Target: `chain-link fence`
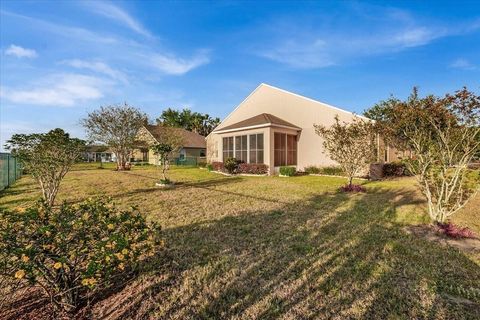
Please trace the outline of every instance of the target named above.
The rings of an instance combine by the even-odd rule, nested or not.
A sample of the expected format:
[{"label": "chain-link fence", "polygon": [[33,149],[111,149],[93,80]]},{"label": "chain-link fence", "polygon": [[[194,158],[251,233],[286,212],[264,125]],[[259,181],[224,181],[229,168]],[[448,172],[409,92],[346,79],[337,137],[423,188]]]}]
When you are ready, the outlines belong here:
[{"label": "chain-link fence", "polygon": [[7,187],[13,184],[20,177],[22,173],[21,166],[17,159],[8,153],[0,153],[0,191]]}]

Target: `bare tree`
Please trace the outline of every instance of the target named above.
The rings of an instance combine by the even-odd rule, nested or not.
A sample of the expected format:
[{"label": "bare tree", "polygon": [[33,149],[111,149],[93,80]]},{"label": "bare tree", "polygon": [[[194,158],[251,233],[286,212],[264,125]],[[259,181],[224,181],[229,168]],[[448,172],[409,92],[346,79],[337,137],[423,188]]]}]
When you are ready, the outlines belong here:
[{"label": "bare tree", "polygon": [[81,157],[82,153],[85,149],[85,141],[74,138],[70,138],[69,134],[58,128],[43,134],[14,134],[11,139],[7,141],[6,149],[11,150],[14,156],[18,158],[25,170],[30,173],[39,184],[41,188],[43,198],[49,207],[53,206],[59,187],[61,181],[74,163]]},{"label": "bare tree", "polygon": [[91,140],[101,142],[107,145],[112,149],[116,156],[117,162],[117,170],[123,170],[128,169],[126,165],[133,150],[135,145],[138,130],[147,122],[147,115],[136,108],[125,104],[123,105],[117,105],[103,106],[96,110],[88,114],[86,118],[81,120],[82,125],[86,128],[88,136]]},{"label": "bare tree", "polygon": [[323,138],[323,146],[331,159],[337,162],[348,177],[350,187],[352,184],[353,178],[366,168],[370,162],[374,160],[376,147],[375,140],[375,135],[372,123],[364,120],[356,116],[351,123],[340,122],[338,115],[335,118],[335,122],[330,128],[322,125],[314,125],[316,133]]},{"label": "bare tree", "polygon": [[479,175],[469,170],[468,165],[480,150],[480,97],[469,91],[465,88],[452,95],[448,94],[442,98],[431,96],[420,98],[415,87],[413,93],[405,102],[392,98],[375,106],[376,113],[383,115],[377,119],[376,126],[382,135],[398,148],[413,151],[413,157],[404,160],[409,170],[415,174],[419,187],[427,201],[428,212],[432,220],[438,222],[443,222],[463,207],[475,194],[479,188]]}]

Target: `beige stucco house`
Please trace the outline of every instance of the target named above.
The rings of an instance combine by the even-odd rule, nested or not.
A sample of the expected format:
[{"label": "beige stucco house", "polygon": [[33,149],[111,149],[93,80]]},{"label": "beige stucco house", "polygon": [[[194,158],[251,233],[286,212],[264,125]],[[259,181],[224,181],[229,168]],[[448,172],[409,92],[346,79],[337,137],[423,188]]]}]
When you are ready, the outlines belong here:
[{"label": "beige stucco house", "polygon": [[[268,165],[271,174],[277,172],[280,166],[296,166],[299,171],[310,165],[321,166],[328,166],[337,164],[323,152],[322,139],[315,133],[314,124],[329,126],[333,124],[336,115],[343,121],[350,122],[355,115],[351,112],[293,93],[262,83],[223,120],[207,138],[207,161],[211,162],[224,160],[230,157],[249,163],[263,163]],[[392,150],[385,148],[380,161],[392,161],[395,155]]]},{"label": "beige stucco house", "polygon": [[[158,157],[155,156],[149,147],[153,146],[161,141],[161,137],[166,131],[165,127],[158,125],[144,125],[139,131],[137,135],[137,140],[139,143],[139,147],[134,151],[133,155],[134,161],[142,161],[157,165],[158,163]],[[182,138],[183,145],[173,157],[180,160],[185,159],[194,158],[200,161],[206,157],[206,144],[205,137],[194,132],[188,131],[182,128],[168,128],[169,132],[172,132]]]}]

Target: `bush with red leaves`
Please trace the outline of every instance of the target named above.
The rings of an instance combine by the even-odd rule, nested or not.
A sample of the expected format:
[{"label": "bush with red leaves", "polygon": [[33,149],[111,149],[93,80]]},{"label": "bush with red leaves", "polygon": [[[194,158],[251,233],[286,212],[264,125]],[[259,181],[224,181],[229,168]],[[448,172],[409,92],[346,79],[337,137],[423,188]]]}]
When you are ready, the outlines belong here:
[{"label": "bush with red leaves", "polygon": [[212,162],[211,165],[212,165],[212,169],[215,171],[223,172],[224,170],[224,166],[223,162]]},{"label": "bush with red leaves", "polygon": [[237,171],[238,173],[249,174],[257,174],[259,175],[268,173],[268,165],[262,164],[254,164],[244,163],[240,163],[238,166]]},{"label": "bush with red leaves", "polygon": [[438,231],[451,238],[458,238],[456,239],[466,238],[473,239],[477,238],[477,236],[473,231],[466,227],[461,227],[452,223],[453,222],[449,222],[445,223],[437,223]]},{"label": "bush with red leaves", "polygon": [[360,185],[350,184],[352,185],[348,184],[346,185],[341,187],[340,190],[343,192],[350,192],[355,193],[362,192],[366,192],[366,188]]}]

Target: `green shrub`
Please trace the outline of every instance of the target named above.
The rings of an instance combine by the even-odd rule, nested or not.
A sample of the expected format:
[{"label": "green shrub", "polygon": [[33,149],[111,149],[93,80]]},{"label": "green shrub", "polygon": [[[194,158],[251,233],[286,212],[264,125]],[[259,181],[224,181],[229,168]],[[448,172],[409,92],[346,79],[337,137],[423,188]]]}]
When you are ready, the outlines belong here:
[{"label": "green shrub", "polygon": [[329,166],[325,167],[322,167],[321,169],[321,173],[326,175],[330,175],[341,176],[345,175],[341,167],[335,166]]},{"label": "green shrub", "polygon": [[224,167],[227,171],[227,172],[231,174],[235,173],[237,168],[238,168],[238,161],[235,159],[237,158],[227,158],[224,163]]},{"label": "green shrub", "polygon": [[209,163],[209,164],[206,165],[207,170],[209,171],[213,171],[213,165]]},{"label": "green shrub", "polygon": [[411,175],[405,164],[405,163],[399,161],[395,162],[385,163],[383,166],[383,175],[387,177],[397,176],[407,176]]},{"label": "green shrub", "polygon": [[280,175],[287,176],[294,176],[296,172],[296,168],[291,166],[284,166],[280,167]]},{"label": "green shrub", "polygon": [[309,166],[304,168],[305,173],[310,174],[319,174],[321,171],[322,170],[318,167],[314,166]]},{"label": "green shrub", "polygon": [[32,285],[40,285],[48,295],[56,308],[69,312],[73,311],[89,297],[100,290],[107,288],[133,271],[144,257],[152,255],[163,245],[160,236],[160,227],[154,223],[149,223],[133,208],[122,211],[118,210],[108,201],[93,199],[74,205],[64,204],[58,208],[51,208],[43,203],[39,203],[33,207],[12,212],[4,210],[0,211],[0,273],[14,278],[20,282],[28,281]]}]

